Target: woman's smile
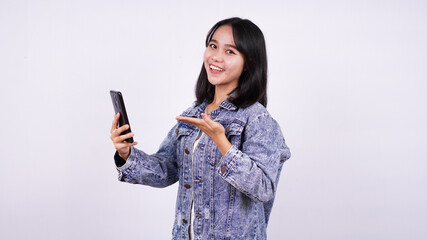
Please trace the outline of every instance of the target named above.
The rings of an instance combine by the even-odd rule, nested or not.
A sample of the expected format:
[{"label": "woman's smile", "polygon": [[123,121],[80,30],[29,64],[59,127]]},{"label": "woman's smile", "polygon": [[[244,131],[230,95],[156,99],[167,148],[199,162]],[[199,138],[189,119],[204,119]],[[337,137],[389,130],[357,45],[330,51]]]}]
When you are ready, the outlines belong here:
[{"label": "woman's smile", "polygon": [[225,70],[217,66],[211,64],[209,65],[211,72],[216,73],[222,72]]}]

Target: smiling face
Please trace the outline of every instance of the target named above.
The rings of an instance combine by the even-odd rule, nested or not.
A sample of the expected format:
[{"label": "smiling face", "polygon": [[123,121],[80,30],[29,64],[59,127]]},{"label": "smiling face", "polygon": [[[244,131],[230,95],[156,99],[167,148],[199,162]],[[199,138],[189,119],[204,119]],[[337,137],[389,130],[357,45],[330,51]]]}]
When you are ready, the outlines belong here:
[{"label": "smiling face", "polygon": [[232,27],[228,25],[223,25],[216,30],[212,37],[204,54],[204,66],[207,73],[208,81],[215,86],[217,90],[221,89],[230,92],[234,90],[238,85],[239,79],[244,67],[244,57],[237,49],[234,42]]}]

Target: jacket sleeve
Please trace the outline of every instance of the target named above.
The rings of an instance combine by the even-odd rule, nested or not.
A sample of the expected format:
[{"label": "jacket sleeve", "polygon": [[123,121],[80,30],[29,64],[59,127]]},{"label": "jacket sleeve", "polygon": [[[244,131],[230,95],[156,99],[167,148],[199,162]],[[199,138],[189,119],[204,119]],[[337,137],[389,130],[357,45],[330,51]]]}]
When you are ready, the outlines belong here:
[{"label": "jacket sleeve", "polygon": [[155,154],[149,155],[135,147],[131,147],[131,154],[125,163],[116,156],[115,157],[116,168],[119,174],[119,181],[122,181],[130,183],[147,185],[160,188],[168,186],[178,181],[179,177],[178,175],[177,156],[176,148],[177,142],[174,133],[177,126],[176,124],[169,132],[167,136],[161,144],[159,149]]},{"label": "jacket sleeve", "polygon": [[279,177],[282,166],[285,161],[290,158],[290,153],[280,129],[276,121],[268,114],[262,114],[247,124],[244,131],[241,150],[233,145],[226,154],[222,157],[217,166],[216,169],[220,176],[238,190],[253,199],[262,202],[267,202],[273,198],[276,190]]}]

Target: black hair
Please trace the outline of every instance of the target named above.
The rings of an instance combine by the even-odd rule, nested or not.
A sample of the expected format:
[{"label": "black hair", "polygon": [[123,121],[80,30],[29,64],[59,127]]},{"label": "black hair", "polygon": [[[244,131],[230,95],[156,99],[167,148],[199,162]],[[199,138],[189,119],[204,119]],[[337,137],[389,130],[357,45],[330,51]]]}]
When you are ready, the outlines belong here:
[{"label": "black hair", "polygon": [[[215,31],[221,26],[228,25],[232,27],[234,41],[237,49],[244,57],[244,69],[239,79],[238,86],[234,91],[233,97],[229,97],[229,101],[238,107],[247,107],[257,102],[266,107],[267,103],[267,57],[264,37],[262,31],[253,23],[249,20],[235,17],[220,21],[213,26],[208,32],[205,44],[207,48]],[[215,93],[215,86],[208,82],[207,73],[203,63],[197,82],[195,91],[197,100],[199,104],[206,100],[210,103],[213,101]]]}]

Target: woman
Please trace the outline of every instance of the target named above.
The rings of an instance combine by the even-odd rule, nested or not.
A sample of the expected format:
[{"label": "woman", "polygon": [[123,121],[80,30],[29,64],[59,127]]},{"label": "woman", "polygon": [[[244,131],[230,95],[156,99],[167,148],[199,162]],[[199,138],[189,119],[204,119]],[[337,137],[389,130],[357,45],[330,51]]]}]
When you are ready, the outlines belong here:
[{"label": "woman", "polygon": [[291,156],[277,123],[266,110],[267,63],[264,37],[260,29],[248,19],[230,18],[219,22],[212,27],[207,36],[203,65],[196,86],[197,102],[175,119],[179,121],[170,131],[157,153],[150,155],[134,147],[136,143],[123,142],[134,134],[119,135],[129,126],[117,127],[119,115],[115,116],[111,131],[111,138],[117,151],[115,158],[120,181],[149,185],[155,187],[165,187],[179,181],[175,220],[173,231],[173,239],[266,239],[266,229],[283,163]]}]

